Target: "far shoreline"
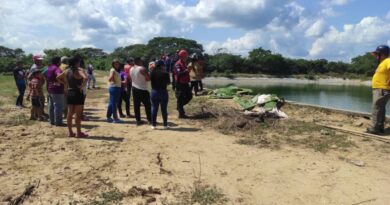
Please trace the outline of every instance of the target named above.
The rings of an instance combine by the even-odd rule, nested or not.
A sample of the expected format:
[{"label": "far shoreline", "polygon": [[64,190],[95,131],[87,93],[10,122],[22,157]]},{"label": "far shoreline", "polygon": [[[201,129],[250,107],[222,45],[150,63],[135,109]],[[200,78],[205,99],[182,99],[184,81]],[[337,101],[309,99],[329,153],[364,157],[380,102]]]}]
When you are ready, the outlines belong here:
[{"label": "far shoreline", "polygon": [[288,78],[266,77],[237,77],[233,78],[221,77],[207,77],[203,79],[204,83],[208,85],[215,86],[221,85],[234,84],[238,86],[251,86],[274,85],[299,85],[299,84],[303,85],[307,84],[326,85],[341,85],[346,86],[344,85],[355,86],[371,86],[371,81],[369,80],[350,79],[336,78],[321,78],[313,80],[306,79],[292,78]]}]

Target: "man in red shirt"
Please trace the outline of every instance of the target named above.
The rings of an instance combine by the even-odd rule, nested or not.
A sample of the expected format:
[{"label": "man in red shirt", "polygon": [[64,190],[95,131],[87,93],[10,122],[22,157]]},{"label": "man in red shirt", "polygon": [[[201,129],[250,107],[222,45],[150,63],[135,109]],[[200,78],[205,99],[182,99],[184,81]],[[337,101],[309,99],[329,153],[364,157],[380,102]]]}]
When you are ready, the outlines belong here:
[{"label": "man in red shirt", "polygon": [[192,93],[189,85],[190,79],[189,73],[190,71],[187,67],[187,63],[188,53],[186,50],[182,50],[178,52],[179,60],[175,63],[174,70],[175,77],[176,83],[176,88],[175,92],[177,100],[177,109],[179,113],[179,118],[184,119],[189,117],[185,114],[184,106],[190,102],[192,98]]}]

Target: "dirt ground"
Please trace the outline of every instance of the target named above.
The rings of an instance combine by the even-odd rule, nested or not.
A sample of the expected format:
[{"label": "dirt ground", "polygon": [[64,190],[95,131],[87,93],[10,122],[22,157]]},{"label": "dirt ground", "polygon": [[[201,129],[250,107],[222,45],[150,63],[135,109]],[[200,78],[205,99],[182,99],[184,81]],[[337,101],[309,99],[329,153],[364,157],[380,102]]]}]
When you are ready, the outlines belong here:
[{"label": "dirt ground", "polygon": [[[126,124],[112,124],[105,122],[105,114],[107,103],[107,90],[103,89],[90,91],[85,110],[91,121],[83,122],[83,127],[91,137],[84,139],[67,138],[67,128],[52,127],[46,122],[32,123],[25,119],[28,114],[28,109],[16,110],[6,104],[1,107],[0,128],[0,204],[6,204],[24,192],[28,185],[40,183],[22,204],[174,204],[191,204],[190,200],[182,199],[188,196],[194,201],[197,182],[209,187],[208,192],[202,196],[220,199],[214,202],[217,204],[390,204],[390,145],[376,140],[369,140],[352,135],[343,135],[353,146],[343,147],[332,145],[325,151],[320,151],[304,145],[303,141],[286,141],[276,148],[238,143],[242,137],[236,134],[226,134],[199,120],[178,120],[175,111],[170,111],[171,130],[152,130],[149,125],[136,126],[134,118],[125,119]],[[362,131],[369,121],[364,118],[354,117],[306,107],[287,105],[283,110],[291,117],[283,122],[286,125],[299,120],[306,122],[318,122],[349,127]],[[134,187],[138,189],[150,187],[159,190],[148,194],[133,194]],[[302,135],[321,138],[329,137],[319,129]],[[263,133],[270,137],[282,130],[269,128],[263,128]],[[107,193],[123,193],[118,201],[108,199]],[[300,136],[299,129],[291,138]],[[105,85],[104,78],[99,78],[101,85]],[[202,204],[213,204],[211,200]],[[171,101],[172,107],[175,102]]]}]

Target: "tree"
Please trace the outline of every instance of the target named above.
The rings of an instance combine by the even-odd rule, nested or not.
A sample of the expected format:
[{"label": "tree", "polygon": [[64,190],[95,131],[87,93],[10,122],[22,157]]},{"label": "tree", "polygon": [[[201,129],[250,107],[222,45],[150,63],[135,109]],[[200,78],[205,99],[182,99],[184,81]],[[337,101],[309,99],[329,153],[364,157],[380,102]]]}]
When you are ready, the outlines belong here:
[{"label": "tree", "polygon": [[351,73],[352,72],[359,74],[371,75],[374,73],[376,66],[377,68],[377,63],[375,59],[370,53],[366,53],[365,55],[358,56],[352,59],[350,66]]}]

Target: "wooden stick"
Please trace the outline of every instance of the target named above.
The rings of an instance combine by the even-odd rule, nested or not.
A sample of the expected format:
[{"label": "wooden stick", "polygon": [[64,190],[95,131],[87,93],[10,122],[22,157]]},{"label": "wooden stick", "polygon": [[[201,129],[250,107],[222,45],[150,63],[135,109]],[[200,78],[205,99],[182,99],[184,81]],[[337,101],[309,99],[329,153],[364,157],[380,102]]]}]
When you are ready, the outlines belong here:
[{"label": "wooden stick", "polygon": [[321,123],[315,123],[318,125],[331,129],[339,131],[346,133],[353,134],[353,135],[362,137],[372,139],[378,140],[383,142],[390,143],[390,137],[385,137],[368,133],[361,132],[349,129],[339,127],[330,125],[326,125]]}]

